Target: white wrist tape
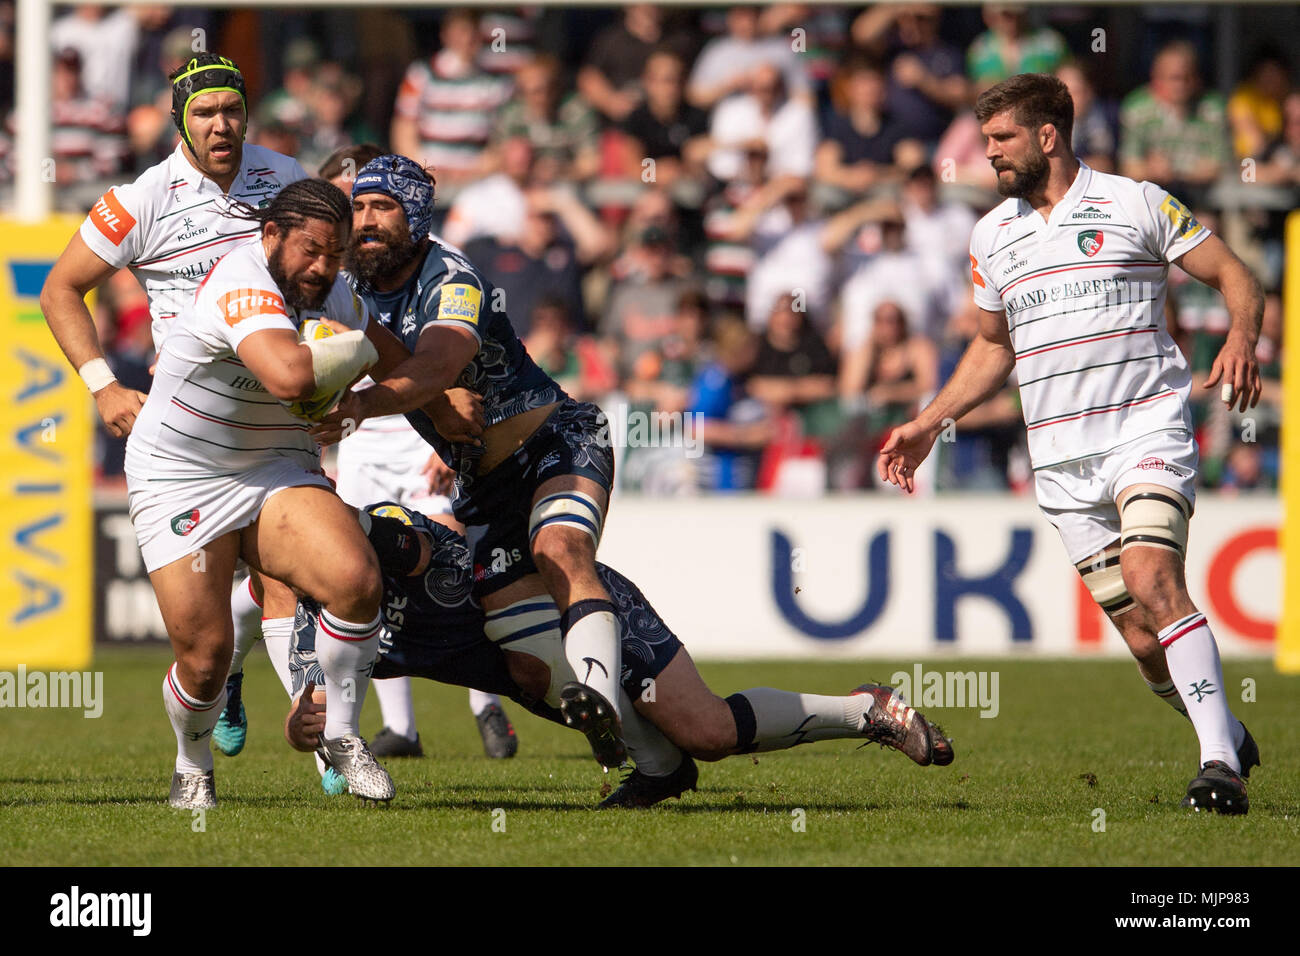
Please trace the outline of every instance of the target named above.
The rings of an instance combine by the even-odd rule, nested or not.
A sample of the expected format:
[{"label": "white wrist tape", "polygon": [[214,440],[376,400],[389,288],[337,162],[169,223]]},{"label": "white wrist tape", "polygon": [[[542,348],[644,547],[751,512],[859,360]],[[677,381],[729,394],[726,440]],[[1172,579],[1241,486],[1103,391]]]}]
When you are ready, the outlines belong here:
[{"label": "white wrist tape", "polygon": [[86,362],[78,370],[78,374],[92,394],[118,381],[109,367],[105,359],[101,357]]},{"label": "white wrist tape", "polygon": [[329,392],[345,387],[363,371],[379,361],[376,350],[362,331],[355,330],[302,343],[312,352],[313,372],[318,392]]}]

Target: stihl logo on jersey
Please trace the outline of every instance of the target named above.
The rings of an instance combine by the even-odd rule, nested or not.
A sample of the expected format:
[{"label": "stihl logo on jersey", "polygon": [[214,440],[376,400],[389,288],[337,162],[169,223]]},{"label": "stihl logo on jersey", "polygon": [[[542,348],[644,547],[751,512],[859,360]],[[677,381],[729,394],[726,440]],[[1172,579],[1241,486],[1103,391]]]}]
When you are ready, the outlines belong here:
[{"label": "stihl logo on jersey", "polygon": [[193,509],[178,515],[171,519],[170,526],[174,533],[180,536],[187,536],[197,525],[200,519],[200,513],[198,509]]},{"label": "stihl logo on jersey", "polygon": [[1080,249],[1086,256],[1091,257],[1095,256],[1102,248],[1104,241],[1104,233],[1098,230],[1087,230],[1080,233],[1078,237],[1078,245]]},{"label": "stihl logo on jersey", "polygon": [[252,317],[270,314],[287,315],[286,307],[281,296],[266,290],[252,289],[238,289],[222,295],[217,301],[218,308],[227,324],[233,326],[239,322]]},{"label": "stihl logo on jersey", "polygon": [[113,191],[109,189],[95,204],[90,213],[91,220],[102,235],[116,246],[120,245],[124,238],[136,224],[136,219],[128,213],[115,197]]}]

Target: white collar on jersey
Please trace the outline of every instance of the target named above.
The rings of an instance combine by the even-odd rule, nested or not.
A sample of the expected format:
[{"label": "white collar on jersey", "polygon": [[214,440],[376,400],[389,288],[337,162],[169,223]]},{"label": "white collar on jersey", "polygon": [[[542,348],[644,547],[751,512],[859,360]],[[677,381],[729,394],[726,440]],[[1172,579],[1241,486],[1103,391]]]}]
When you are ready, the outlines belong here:
[{"label": "white collar on jersey", "polygon": [[[171,180],[183,179],[188,187],[198,190],[204,188],[204,182],[221,191],[217,183],[198,170],[185,156],[183,144],[179,143],[169,157]],[[241,153],[241,163],[236,176],[231,185],[231,191],[246,178],[249,167],[248,143],[245,143]]]}]

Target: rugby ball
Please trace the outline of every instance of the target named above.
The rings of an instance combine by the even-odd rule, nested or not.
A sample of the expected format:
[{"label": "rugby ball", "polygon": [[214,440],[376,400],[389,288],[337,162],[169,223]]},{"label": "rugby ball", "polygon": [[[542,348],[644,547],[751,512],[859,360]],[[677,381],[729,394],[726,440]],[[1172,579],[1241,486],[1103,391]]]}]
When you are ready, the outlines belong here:
[{"label": "rugby ball", "polygon": [[[347,391],[347,387],[327,392],[316,392],[309,399],[283,403],[290,412],[296,417],[315,422],[320,421],[331,411]],[[326,338],[336,334],[328,325],[317,319],[306,319],[299,326],[299,342],[306,342]]]}]

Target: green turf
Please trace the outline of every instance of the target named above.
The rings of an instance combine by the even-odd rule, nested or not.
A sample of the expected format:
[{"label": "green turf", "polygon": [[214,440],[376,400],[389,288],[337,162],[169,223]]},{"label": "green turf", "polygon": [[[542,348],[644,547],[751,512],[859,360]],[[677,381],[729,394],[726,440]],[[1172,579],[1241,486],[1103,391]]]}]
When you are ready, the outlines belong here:
[{"label": "green turf", "polygon": [[[1129,662],[931,661],[927,669],[993,669],[1000,673],[1000,714],[991,720],[956,708],[932,711],[954,739],[958,760],[948,768],[918,768],[900,754],[844,741],[701,765],[700,791],[649,811],[593,812],[604,777],[578,735],[514,710],[521,755],[507,762],[484,759],[463,690],[416,682],[416,703],[427,759],[388,762],[399,793],[389,808],[364,808],[352,796],[324,797],[310,758],[290,752],[280,734],[284,705],[264,654],[252,661],[244,695],[252,729],[246,752],[234,759],[217,756],[219,808],[200,821],[164,805],[175,747],[160,704],[160,681],[170,656],[161,650],[124,649],[100,654],[107,703],[99,720],[60,710],[0,710],[0,858],[7,864],[718,864],[1000,864],[1250,865],[1293,864],[1300,858],[1300,679],[1280,677],[1265,660],[1229,662],[1225,675],[1236,708],[1260,743],[1264,763],[1252,779],[1250,816],[1236,819],[1189,814],[1177,805],[1197,763],[1192,728],[1146,690]],[[762,663],[702,665],[705,678],[722,694],[758,685],[840,694],[870,677],[884,682],[898,667],[888,662]],[[1257,702],[1240,703],[1242,679],[1254,678]],[[376,731],[379,713],[370,700],[362,729]],[[1105,832],[1094,832],[1097,808],[1105,811]]]}]

